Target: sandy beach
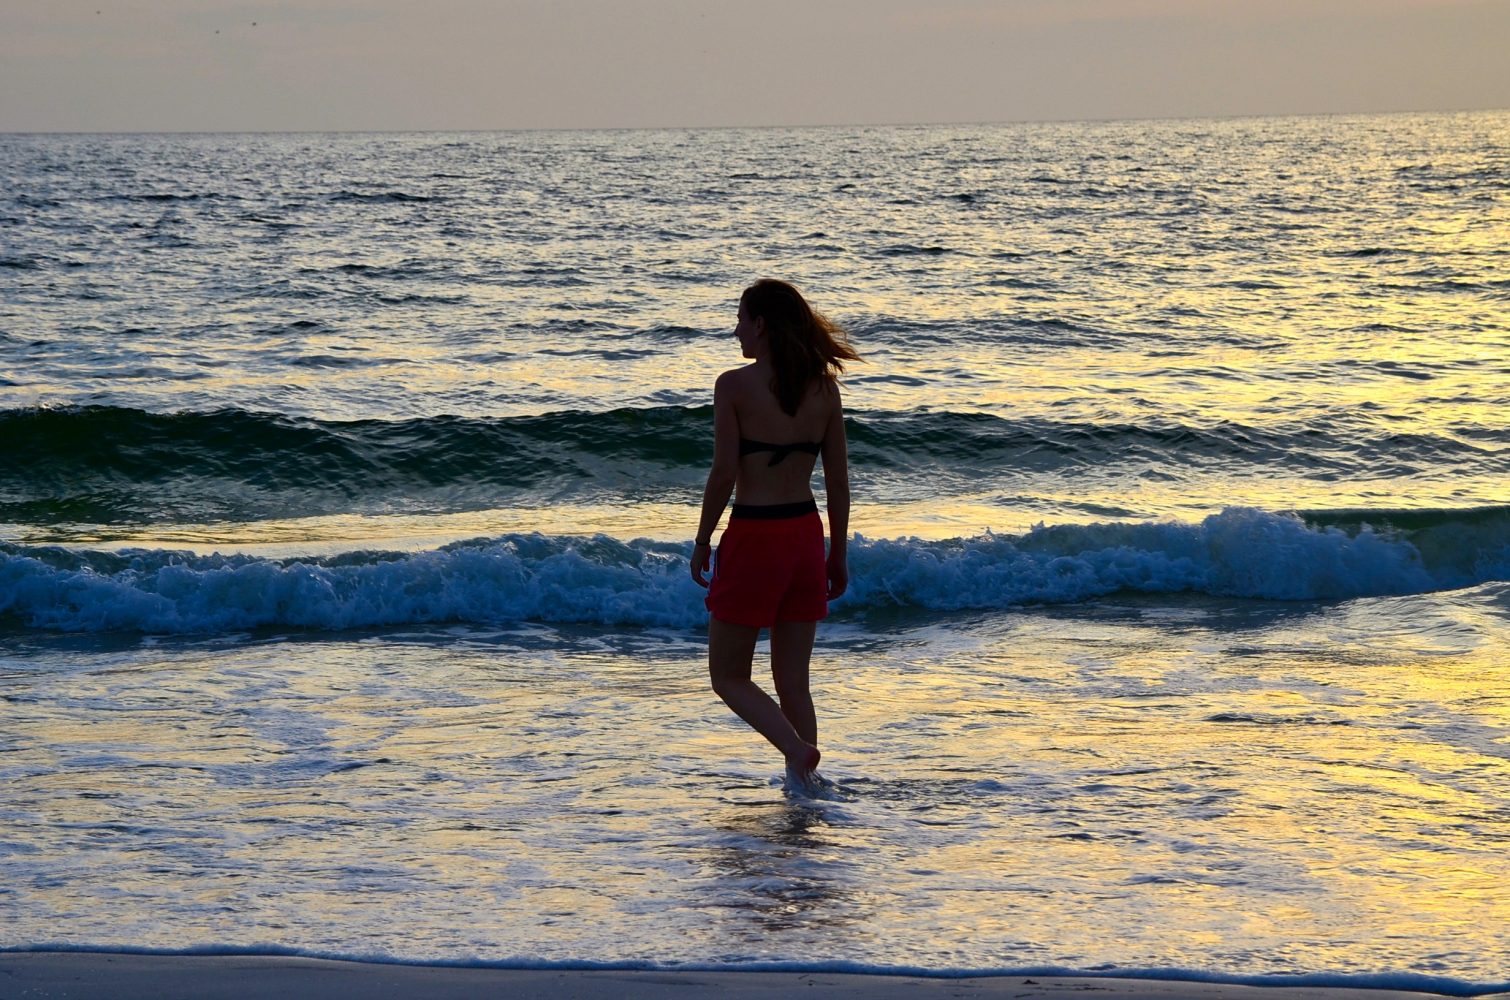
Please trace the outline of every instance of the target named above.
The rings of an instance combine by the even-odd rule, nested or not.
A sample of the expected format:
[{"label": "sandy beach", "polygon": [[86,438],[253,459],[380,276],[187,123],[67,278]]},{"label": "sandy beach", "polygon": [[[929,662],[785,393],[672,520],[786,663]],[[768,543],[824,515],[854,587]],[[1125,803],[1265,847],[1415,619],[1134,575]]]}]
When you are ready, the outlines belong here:
[{"label": "sandy beach", "polygon": [[716,997],[756,1000],[801,994],[861,998],[976,998],[1026,1000],[1084,994],[1153,1000],[1397,1000],[1441,994],[1393,990],[1308,986],[1259,986],[1148,979],[1086,978],[1009,975],[980,978],[949,978],[798,972],[714,972],[479,969],[352,962],[293,957],[249,956],[170,956],[100,953],[32,952],[0,954],[0,1000],[65,997],[74,1000],[239,1000],[264,997],[380,1000],[423,997],[438,1000],[492,996],[562,1000],[641,1000],[674,991],[681,998]]}]

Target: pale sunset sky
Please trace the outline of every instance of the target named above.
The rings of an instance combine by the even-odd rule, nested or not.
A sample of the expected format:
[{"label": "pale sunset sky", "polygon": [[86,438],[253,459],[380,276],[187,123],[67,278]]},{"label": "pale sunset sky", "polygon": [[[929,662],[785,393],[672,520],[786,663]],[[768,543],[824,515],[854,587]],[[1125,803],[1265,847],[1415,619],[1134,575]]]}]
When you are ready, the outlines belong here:
[{"label": "pale sunset sky", "polygon": [[0,131],[169,131],[412,130],[983,122],[1510,108],[1510,0],[265,0],[0,0]]}]

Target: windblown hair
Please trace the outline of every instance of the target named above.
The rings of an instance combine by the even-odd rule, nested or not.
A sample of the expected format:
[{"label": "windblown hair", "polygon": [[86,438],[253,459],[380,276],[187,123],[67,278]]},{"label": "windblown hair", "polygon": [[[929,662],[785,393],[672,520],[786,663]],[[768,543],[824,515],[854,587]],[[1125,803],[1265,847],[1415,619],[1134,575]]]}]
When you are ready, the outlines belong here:
[{"label": "windblown hair", "polygon": [[741,305],[748,317],[764,319],[774,376],[772,386],[783,412],[794,416],[814,379],[834,377],[844,370],[844,361],[858,361],[859,357],[841,328],[811,308],[797,289],[788,283],[773,279],[761,279],[747,288],[741,296]]}]

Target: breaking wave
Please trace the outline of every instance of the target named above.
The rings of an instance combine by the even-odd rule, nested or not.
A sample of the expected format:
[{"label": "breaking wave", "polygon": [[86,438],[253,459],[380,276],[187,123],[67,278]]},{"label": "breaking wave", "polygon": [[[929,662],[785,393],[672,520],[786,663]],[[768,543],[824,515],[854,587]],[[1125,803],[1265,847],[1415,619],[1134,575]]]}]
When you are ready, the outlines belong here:
[{"label": "breaking wave", "polygon": [[[0,544],[0,618],[22,627],[83,632],[210,633],[266,626],[329,630],[425,623],[575,622],[608,626],[696,627],[705,620],[701,591],[688,577],[686,544],[609,538],[513,534],[462,542],[419,553],[357,551],[329,557],[283,559],[151,549],[110,552]],[[854,539],[851,548],[851,588],[832,608],[840,616],[888,609],[948,611],[1075,603],[1125,591],[1152,594],[1193,593],[1270,600],[1326,600],[1419,593],[1510,580],[1510,507],[1413,514],[1402,528],[1377,515],[1371,524],[1346,511],[1306,518],[1232,507],[1197,523],[1119,523],[1043,526],[1021,536],[993,535],[943,541]]]}]

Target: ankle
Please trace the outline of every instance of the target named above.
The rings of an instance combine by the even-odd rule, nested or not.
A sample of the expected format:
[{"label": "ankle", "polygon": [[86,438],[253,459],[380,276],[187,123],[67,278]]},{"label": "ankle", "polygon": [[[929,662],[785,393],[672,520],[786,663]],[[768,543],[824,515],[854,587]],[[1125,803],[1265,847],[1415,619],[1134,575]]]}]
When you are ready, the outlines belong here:
[{"label": "ankle", "polygon": [[809,773],[817,770],[822,754],[816,746],[804,742],[798,748],[796,754],[787,754],[787,765],[800,773]]}]

